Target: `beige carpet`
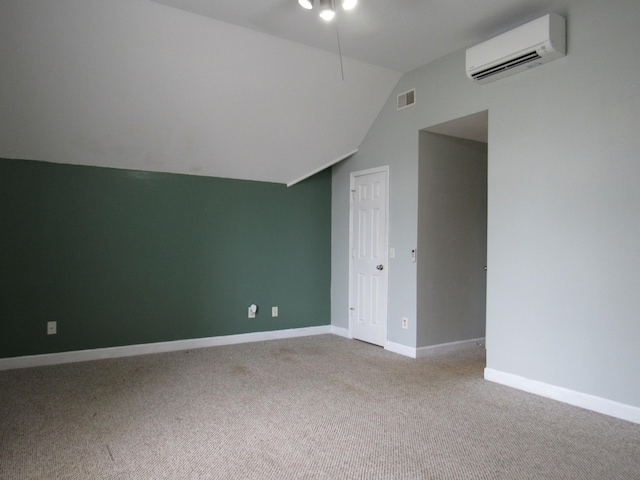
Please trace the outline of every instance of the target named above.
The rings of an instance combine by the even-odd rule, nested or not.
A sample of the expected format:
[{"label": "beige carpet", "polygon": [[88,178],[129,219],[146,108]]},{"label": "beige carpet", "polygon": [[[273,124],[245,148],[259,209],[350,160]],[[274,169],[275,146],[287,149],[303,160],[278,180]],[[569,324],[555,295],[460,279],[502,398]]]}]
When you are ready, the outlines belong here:
[{"label": "beige carpet", "polygon": [[328,335],[154,355],[0,372],[0,478],[4,480],[41,479],[533,479],[640,479],[640,426],[483,381],[484,353],[482,349],[413,360],[362,343]]}]

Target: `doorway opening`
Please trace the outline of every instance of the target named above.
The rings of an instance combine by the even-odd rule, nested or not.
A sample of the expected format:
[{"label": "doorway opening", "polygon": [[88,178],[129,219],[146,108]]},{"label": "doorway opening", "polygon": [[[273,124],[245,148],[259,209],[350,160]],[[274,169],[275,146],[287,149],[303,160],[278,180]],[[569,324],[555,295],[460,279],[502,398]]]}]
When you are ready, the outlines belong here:
[{"label": "doorway opening", "polygon": [[484,111],[421,130],[420,135],[418,233],[418,249],[421,253],[417,273],[418,301],[417,348],[423,355],[445,349],[467,348],[479,344],[485,346],[486,328],[487,223],[488,112]]}]

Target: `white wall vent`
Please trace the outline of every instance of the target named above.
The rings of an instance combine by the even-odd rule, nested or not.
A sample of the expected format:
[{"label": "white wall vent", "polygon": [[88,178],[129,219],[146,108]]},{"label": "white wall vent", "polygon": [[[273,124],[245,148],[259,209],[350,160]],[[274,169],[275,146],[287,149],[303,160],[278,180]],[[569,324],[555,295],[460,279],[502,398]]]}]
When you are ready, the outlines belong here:
[{"label": "white wall vent", "polygon": [[484,42],[466,51],[466,75],[476,83],[483,84],[491,82],[555,60],[566,55],[566,23],[564,18],[555,14],[549,14]]},{"label": "white wall vent", "polygon": [[397,109],[400,110],[406,108],[415,104],[415,89],[411,90],[398,95],[397,100]]}]

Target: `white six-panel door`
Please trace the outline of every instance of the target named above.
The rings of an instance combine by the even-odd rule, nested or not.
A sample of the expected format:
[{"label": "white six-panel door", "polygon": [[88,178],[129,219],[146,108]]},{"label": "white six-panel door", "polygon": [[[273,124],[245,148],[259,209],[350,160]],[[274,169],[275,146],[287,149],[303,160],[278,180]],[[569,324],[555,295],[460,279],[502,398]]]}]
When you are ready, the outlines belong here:
[{"label": "white six-panel door", "polygon": [[350,264],[350,327],[352,338],[383,346],[386,340],[387,320],[388,239],[388,168],[383,168],[354,173],[351,177],[350,244],[351,249]]}]

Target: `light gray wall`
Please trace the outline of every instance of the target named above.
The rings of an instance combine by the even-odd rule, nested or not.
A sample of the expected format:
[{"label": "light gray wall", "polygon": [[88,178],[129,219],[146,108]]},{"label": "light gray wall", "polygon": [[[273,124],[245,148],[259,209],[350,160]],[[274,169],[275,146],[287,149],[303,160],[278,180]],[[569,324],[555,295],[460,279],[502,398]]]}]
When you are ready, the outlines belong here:
[{"label": "light gray wall", "polygon": [[[640,63],[634,60],[640,48],[640,3],[636,0],[584,1],[561,13],[568,17],[568,57],[484,86],[473,85],[464,75],[464,51],[459,51],[403,76],[356,155],[333,170],[333,215],[332,312],[334,325],[346,325],[348,254],[348,172],[381,164],[390,164],[390,245],[398,248],[400,255],[390,266],[389,313],[389,339],[413,347],[417,340],[415,324],[403,332],[397,318],[403,312],[416,312],[416,266],[403,257],[417,241],[418,179],[418,130],[479,111],[489,109],[487,335],[487,366],[492,369],[640,407],[640,296],[638,292],[640,273],[640,136],[637,131],[640,120]],[[395,94],[416,87],[417,106],[396,113]]]},{"label": "light gray wall", "polygon": [[569,15],[569,55],[565,60],[530,72],[531,82],[515,77],[492,87],[490,110],[488,292],[487,311],[488,367],[640,407],[640,299],[639,291],[640,267],[640,136],[637,131],[640,120],[640,63],[632,59],[640,48],[640,1],[623,0],[605,3],[592,1],[576,7]]},{"label": "light gray wall", "polygon": [[485,271],[487,246],[487,144],[426,132],[420,132],[419,154],[418,248],[421,253],[418,258],[417,273],[417,347],[421,347],[485,337],[486,275]]},{"label": "light gray wall", "polygon": [[[350,173],[373,167],[389,165],[389,246],[396,249],[396,259],[389,259],[388,271],[389,285],[388,321],[387,340],[409,346],[415,346],[416,292],[416,264],[411,261],[410,252],[417,246],[417,206],[418,180],[417,161],[409,161],[418,157],[418,132],[414,127],[416,110],[410,108],[396,113],[395,94],[393,102],[387,102],[357,154],[333,168],[332,205],[332,324],[348,329],[348,305],[349,239],[349,187]],[[401,329],[401,320],[403,316],[409,319],[410,329]],[[390,135],[394,138],[393,142],[381,142],[377,139],[386,138]],[[391,125],[392,131],[387,130]]]},{"label": "light gray wall", "polygon": [[[333,168],[332,207],[332,324],[348,329],[349,176],[351,172],[389,164],[390,203],[389,208],[389,246],[396,249],[396,258],[389,261],[388,341],[411,347],[416,347],[417,290],[416,263],[411,262],[410,251],[417,247],[418,201],[418,134],[420,129],[487,109],[484,90],[471,83],[464,74],[464,52],[458,52],[405,75],[401,78],[361,145],[357,154]],[[416,105],[397,111],[397,94],[416,88]],[[409,330],[402,329],[401,320],[404,315],[409,318]]]}]

